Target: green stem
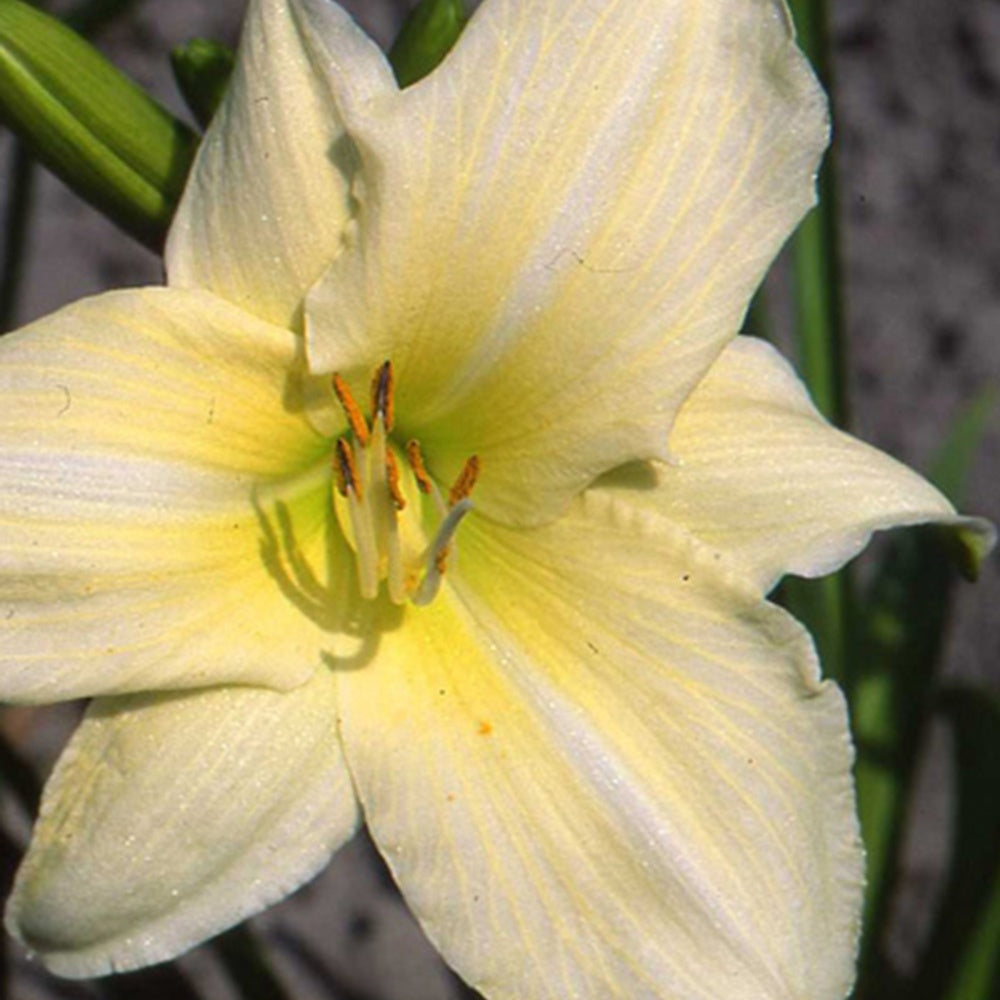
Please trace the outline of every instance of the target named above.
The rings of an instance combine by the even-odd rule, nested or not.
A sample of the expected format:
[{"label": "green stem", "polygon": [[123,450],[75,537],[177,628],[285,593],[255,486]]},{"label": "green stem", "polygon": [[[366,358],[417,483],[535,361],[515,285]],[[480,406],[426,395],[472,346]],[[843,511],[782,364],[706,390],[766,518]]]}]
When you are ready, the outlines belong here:
[{"label": "green stem", "polygon": [[777,601],[806,626],[812,636],[825,675],[836,680],[847,689],[852,681],[852,667],[855,663],[852,607],[853,593],[849,569],[842,569],[838,573],[818,579],[785,578],[776,594]]},{"label": "green stem", "polygon": [[9,170],[7,215],[3,226],[3,269],[0,275],[0,333],[10,330],[16,323],[20,294],[20,287],[24,269],[35,177],[35,163],[20,142],[15,141]]},{"label": "green stem", "polygon": [[[842,326],[834,156],[829,150],[818,181],[819,204],[801,225],[792,242],[797,352],[801,372],[820,411],[836,426],[846,426],[848,417],[845,387],[845,343]],[[854,661],[851,578],[847,570],[819,581],[788,580],[781,593],[787,607],[803,620],[813,634],[826,674],[847,684]],[[800,42],[827,91],[832,96],[832,78],[829,66],[826,6],[824,0],[791,0]]]},{"label": "green stem", "polygon": [[[835,425],[846,426],[848,418],[845,384],[845,340],[842,327],[838,213],[835,146],[830,146],[818,179],[819,204],[798,229],[792,248],[799,333],[800,365],[819,408]],[[833,78],[830,66],[827,11],[825,0],[791,0],[800,42],[833,103]]]},{"label": "green stem", "polygon": [[768,299],[766,288],[762,285],[756,292],[749,305],[740,334],[747,336],[751,336],[766,340],[770,338],[771,326]]},{"label": "green stem", "polygon": [[288,994],[265,958],[254,936],[246,924],[239,924],[217,938],[211,943],[243,1000],[287,1000]]},{"label": "green stem", "polygon": [[845,352],[839,295],[840,273],[838,254],[837,200],[831,150],[819,176],[819,204],[800,227],[795,237],[792,250],[795,275],[799,360],[802,373],[821,412],[835,425],[845,428],[849,418],[845,386]]}]

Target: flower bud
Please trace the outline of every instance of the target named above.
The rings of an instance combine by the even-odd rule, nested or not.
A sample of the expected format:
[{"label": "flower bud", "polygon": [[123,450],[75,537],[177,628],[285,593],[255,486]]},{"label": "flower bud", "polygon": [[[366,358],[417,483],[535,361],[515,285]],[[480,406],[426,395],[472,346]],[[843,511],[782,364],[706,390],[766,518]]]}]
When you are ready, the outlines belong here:
[{"label": "flower bud", "polygon": [[18,0],[1,0],[0,5],[0,119],[14,131],[38,159],[80,195],[136,239],[158,250],[182,189],[197,143],[197,137],[109,62],[86,41],[57,20]]}]

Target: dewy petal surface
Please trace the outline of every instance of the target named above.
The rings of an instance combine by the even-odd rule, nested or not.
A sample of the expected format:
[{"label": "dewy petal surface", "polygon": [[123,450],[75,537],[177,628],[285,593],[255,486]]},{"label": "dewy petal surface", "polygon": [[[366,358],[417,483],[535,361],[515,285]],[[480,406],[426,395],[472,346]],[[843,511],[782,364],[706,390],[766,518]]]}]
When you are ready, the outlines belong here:
[{"label": "dewy petal surface", "polygon": [[165,960],[280,899],[317,872],[357,827],[357,806],[333,727],[336,711],[333,678],[326,672],[289,694],[234,687],[206,691],[97,700],[69,744],[46,789],[39,821],[8,907],[7,924],[55,973],[75,977],[103,975]]},{"label": "dewy petal surface", "polygon": [[[349,554],[336,552],[326,481],[285,489],[316,461],[322,467],[325,444],[302,413],[300,337],[260,322],[209,294],[166,289],[112,293],[83,301],[3,338],[0,348],[0,592],[0,694],[5,700],[50,701],[99,694],[240,682],[286,687],[303,682],[318,665],[326,628],[347,603]],[[311,566],[326,605],[325,616],[306,614],[305,566]],[[300,571],[286,570],[292,556]]]},{"label": "dewy petal surface", "polygon": [[[666,433],[682,400],[738,327],[750,295],[780,245],[813,200],[813,175],[826,140],[825,99],[792,40],[787,10],[776,0],[638,0],[628,3],[581,3],[577,0],[491,0],[479,9],[445,62],[427,78],[397,96],[388,82],[361,100],[331,71],[331,88],[360,154],[358,251],[341,256],[306,302],[310,363],[315,370],[365,374],[387,356],[398,368],[398,411],[449,480],[473,450],[489,471],[477,491],[477,503],[495,516],[527,522],[551,519],[593,476],[627,460],[665,454]],[[339,65],[335,8],[321,0],[304,0],[302,23],[319,65]]]},{"label": "dewy petal surface", "polygon": [[[352,215],[350,184],[356,162],[336,109],[301,39],[288,0],[256,0],[249,5],[237,64],[226,96],[204,139],[169,236],[166,257],[168,278],[171,285],[208,289],[267,320],[286,327],[300,323],[302,295],[339,253]],[[357,73],[345,74],[343,86],[357,85]]]},{"label": "dewy petal surface", "polygon": [[612,474],[607,482],[628,481],[632,472],[652,479],[648,489],[630,493],[630,502],[647,507],[684,526],[708,545],[724,550],[743,566],[749,579],[766,592],[787,572],[812,577],[831,572],[858,553],[875,530],[930,521],[958,524],[981,536],[984,550],[992,546],[993,528],[979,519],[958,517],[948,500],[920,476],[882,452],[832,427],[818,412],[792,368],[768,343],[741,336],[729,345],[682,408],[669,439],[675,464]]},{"label": "dewy petal surface", "polygon": [[629,997],[633,1000],[841,1000],[851,984],[861,887],[861,854],[854,812],[846,712],[838,689],[819,680],[811,643],[802,628],[726,568],[727,560],[665,522],[601,494],[587,494],[550,528],[520,532],[471,521],[464,531],[454,588],[386,634],[371,669],[341,674],[340,699],[345,754],[371,831],[422,924],[456,970],[491,1000]]}]

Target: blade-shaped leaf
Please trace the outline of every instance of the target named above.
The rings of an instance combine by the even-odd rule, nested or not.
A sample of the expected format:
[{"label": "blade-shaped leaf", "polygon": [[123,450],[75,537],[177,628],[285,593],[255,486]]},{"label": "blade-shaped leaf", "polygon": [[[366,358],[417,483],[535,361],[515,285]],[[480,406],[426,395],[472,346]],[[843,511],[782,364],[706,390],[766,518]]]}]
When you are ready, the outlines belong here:
[{"label": "blade-shaped leaf", "polygon": [[955,686],[943,692],[939,704],[952,729],[956,799],[950,867],[947,883],[928,943],[911,987],[912,1000],[993,1000],[1000,992],[1000,798],[997,787],[1000,776],[1000,700],[984,692]]},{"label": "blade-shaped leaf", "polygon": [[[892,975],[881,953],[881,939],[898,869],[898,854],[915,771],[915,763],[930,717],[942,645],[958,568],[966,575],[974,575],[985,544],[970,532],[929,526],[896,533],[887,544],[885,554],[857,610],[860,638],[857,666],[848,689],[858,753],[856,772],[859,811],[868,858],[868,883],[858,996],[879,998],[886,994]],[[961,499],[967,470],[983,427],[990,400],[977,400],[954,425],[933,464],[936,482],[957,504]]]}]

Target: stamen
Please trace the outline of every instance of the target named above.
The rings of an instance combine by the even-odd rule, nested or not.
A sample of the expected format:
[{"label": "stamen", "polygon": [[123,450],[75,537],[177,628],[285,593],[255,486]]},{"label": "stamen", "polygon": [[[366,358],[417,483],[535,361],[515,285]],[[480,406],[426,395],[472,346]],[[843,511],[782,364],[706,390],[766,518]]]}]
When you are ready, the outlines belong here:
[{"label": "stamen", "polygon": [[344,379],[338,373],[334,373],[332,380],[334,391],[345,413],[350,427],[360,446],[364,447],[368,444],[369,436],[369,429],[360,409]]},{"label": "stamen", "polygon": [[406,444],[406,454],[419,488],[424,494],[430,494],[433,489],[433,484],[424,464],[420,446],[418,440],[412,439]]},{"label": "stamen", "polygon": [[439,590],[443,576],[458,555],[455,536],[459,523],[473,506],[468,498],[480,473],[480,459],[475,455],[467,460],[448,495],[448,503],[425,465],[419,443],[413,439],[406,444],[406,456],[419,491],[427,496],[437,515],[438,527],[430,544],[426,546],[424,502],[416,503],[409,483],[401,483],[401,464],[390,437],[394,421],[394,369],[388,359],[380,366],[371,383],[371,414],[368,420],[339,372],[332,375],[333,389],[345,414],[350,431],[336,441],[332,464],[335,474],[334,506],[346,538],[355,551],[359,591],[364,599],[376,599],[383,580],[390,600],[400,606],[409,600],[421,605],[431,602]]},{"label": "stamen", "polygon": [[467,459],[463,468],[449,492],[449,507],[453,507],[461,501],[468,497],[476,483],[480,469],[480,459],[474,454]]},{"label": "stamen", "polygon": [[391,361],[386,360],[378,370],[372,381],[371,393],[372,399],[372,415],[374,420],[378,415],[382,415],[387,434],[392,431],[394,424],[394,374]]},{"label": "stamen", "polygon": [[362,500],[362,487],[358,473],[354,450],[347,438],[339,438],[336,443],[336,460],[333,464],[336,476],[337,489],[341,496],[347,498],[352,490],[358,500]]},{"label": "stamen", "polygon": [[444,518],[447,514],[448,508],[437,486],[431,478],[424,464],[419,442],[411,439],[406,446],[407,456],[414,474],[418,487],[422,493],[429,495],[440,517]]},{"label": "stamen", "polygon": [[450,547],[459,524],[464,517],[473,507],[472,502],[466,498],[458,501],[449,511],[439,528],[434,540],[428,550],[425,561],[425,575],[412,599],[413,603],[419,606],[429,604],[435,597],[440,587],[442,577],[445,571]]},{"label": "stamen", "polygon": [[401,489],[399,475],[399,469],[394,454],[391,450],[387,450],[386,455],[386,464],[387,484],[395,507],[397,511],[402,511],[406,506],[406,500]]}]

